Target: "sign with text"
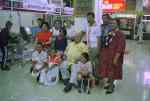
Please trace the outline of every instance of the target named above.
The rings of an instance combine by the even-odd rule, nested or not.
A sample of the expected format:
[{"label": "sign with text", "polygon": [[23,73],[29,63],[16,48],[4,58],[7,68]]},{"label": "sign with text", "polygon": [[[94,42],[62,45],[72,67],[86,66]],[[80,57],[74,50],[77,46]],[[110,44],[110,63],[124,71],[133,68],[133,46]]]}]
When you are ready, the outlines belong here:
[{"label": "sign with text", "polygon": [[52,7],[52,5],[49,4],[47,0],[23,0],[23,8],[32,10],[45,11],[51,11],[52,9],[51,5]]},{"label": "sign with text", "polygon": [[89,12],[93,11],[94,1],[95,0],[74,0],[74,8],[73,6],[74,10],[74,15],[77,16],[84,16]]},{"label": "sign with text", "polygon": [[126,5],[125,0],[103,0],[102,7],[104,13],[108,13],[121,12],[125,11],[126,7]]},{"label": "sign with text", "polygon": [[25,11],[23,10],[28,11],[40,11],[45,12],[49,11],[50,12],[54,12],[54,10],[56,7],[54,5],[50,4],[49,3],[47,0],[12,0],[14,1],[10,0],[0,0],[0,5],[2,5],[2,9],[9,9],[13,8],[13,10],[21,10]]}]

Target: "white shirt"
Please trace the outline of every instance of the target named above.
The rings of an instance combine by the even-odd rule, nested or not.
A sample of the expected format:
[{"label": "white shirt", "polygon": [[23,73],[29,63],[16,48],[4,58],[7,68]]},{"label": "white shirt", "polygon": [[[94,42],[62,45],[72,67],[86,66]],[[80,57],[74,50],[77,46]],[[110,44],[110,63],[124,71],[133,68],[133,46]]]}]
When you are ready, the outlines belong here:
[{"label": "white shirt", "polygon": [[92,73],[92,65],[90,61],[86,63],[85,64],[81,62],[78,63],[78,64],[80,68],[80,70],[84,70],[89,72]]},{"label": "white shirt", "polygon": [[97,43],[97,37],[100,37],[101,35],[101,31],[100,26],[99,26],[96,24],[92,25],[94,26],[88,26],[86,36],[85,38],[87,38],[83,40],[86,40],[88,45],[90,46],[88,47],[94,48],[98,47],[98,43],[97,45],[98,41]]},{"label": "white shirt", "polygon": [[143,32],[143,23],[141,22],[138,26],[138,34],[144,33]]},{"label": "white shirt", "polygon": [[35,67],[37,69],[43,68],[41,67],[45,64],[43,63],[47,61],[47,53],[43,51],[40,53],[38,51],[34,51],[36,52],[33,52],[32,57],[32,61],[37,61],[37,65],[36,63]]},{"label": "white shirt", "polygon": [[75,36],[76,35],[75,26],[71,26],[71,27],[66,29],[67,31],[67,37],[71,38]]},{"label": "white shirt", "polygon": [[54,28],[56,27],[54,27],[49,31],[53,33],[53,36],[58,36],[60,32],[58,32],[60,31]]}]

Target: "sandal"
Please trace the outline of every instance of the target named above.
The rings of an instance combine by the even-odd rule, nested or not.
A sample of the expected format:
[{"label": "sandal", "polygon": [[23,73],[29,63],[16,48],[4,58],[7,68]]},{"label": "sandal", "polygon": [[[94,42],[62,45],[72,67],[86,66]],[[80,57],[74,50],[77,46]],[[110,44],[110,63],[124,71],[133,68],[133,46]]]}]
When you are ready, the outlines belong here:
[{"label": "sandal", "polygon": [[114,91],[114,85],[111,85],[111,87],[110,85],[106,91],[106,94],[112,94]]}]

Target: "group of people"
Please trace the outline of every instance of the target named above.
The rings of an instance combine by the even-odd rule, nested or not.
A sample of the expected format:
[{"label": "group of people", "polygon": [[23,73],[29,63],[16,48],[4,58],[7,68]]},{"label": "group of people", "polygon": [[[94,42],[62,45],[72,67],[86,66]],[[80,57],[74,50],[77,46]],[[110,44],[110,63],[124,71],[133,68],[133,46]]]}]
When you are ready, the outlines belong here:
[{"label": "group of people", "polygon": [[[106,94],[110,94],[113,93],[115,86],[113,81],[122,79],[122,72],[123,58],[125,50],[125,37],[123,33],[119,30],[117,21],[111,18],[109,14],[104,14],[102,18],[103,18],[103,23],[100,27],[95,21],[95,16],[93,12],[89,12],[87,15],[88,26],[86,31],[75,31],[74,26],[67,26],[50,28],[48,23],[39,18],[38,21],[39,26],[33,29],[33,38],[35,42],[35,50],[32,54],[32,63],[31,72],[36,78],[38,83],[48,86],[57,84],[60,79],[64,82],[65,87],[64,88],[64,92],[69,93],[73,87],[77,88],[80,93],[85,92],[90,93],[90,88],[95,87],[95,83],[97,79],[103,81],[104,85],[104,89],[106,90]],[[5,47],[1,45],[1,38],[0,43],[2,53]],[[3,64],[5,63],[5,59],[3,59],[1,67],[3,70]],[[11,27],[13,25],[10,23]],[[8,25],[6,23],[6,28]]]},{"label": "group of people", "polygon": [[[122,72],[123,58],[125,50],[125,37],[121,31],[119,31],[118,24],[116,20],[111,18],[109,14],[103,14],[103,23],[101,26],[97,25],[95,21],[95,14],[91,12],[87,14],[88,27],[86,31],[70,31],[70,33],[66,33],[69,32],[66,27],[58,28],[58,32],[53,28],[49,31],[49,26],[47,22],[42,22],[41,26],[41,30],[35,36],[35,40],[37,44],[36,49],[32,56],[32,62],[33,66],[30,72],[36,73],[37,79],[40,84],[48,85],[55,84],[60,78],[60,74],[65,86],[64,88],[64,92],[69,92],[73,87],[77,88],[80,93],[83,91],[90,93],[90,88],[95,86],[96,76],[100,77],[103,82],[104,80],[104,88],[107,94],[113,93],[115,86],[113,81],[122,79]],[[68,34],[73,34],[72,36]]]}]

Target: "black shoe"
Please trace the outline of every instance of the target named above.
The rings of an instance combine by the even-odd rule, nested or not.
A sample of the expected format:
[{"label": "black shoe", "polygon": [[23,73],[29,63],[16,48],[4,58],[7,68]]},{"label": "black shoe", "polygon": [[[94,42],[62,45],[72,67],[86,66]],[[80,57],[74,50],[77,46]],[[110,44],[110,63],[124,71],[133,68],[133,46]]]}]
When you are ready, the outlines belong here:
[{"label": "black shoe", "polygon": [[40,78],[40,74],[39,74],[36,79],[37,82],[39,82]]},{"label": "black shoe", "polygon": [[115,91],[113,89],[112,90],[108,90],[107,89],[106,94],[111,94]]},{"label": "black shoe", "polygon": [[87,94],[91,94],[90,89],[89,91],[88,89]]},{"label": "black shoe", "polygon": [[1,70],[4,71],[9,71],[11,69],[6,65],[5,67],[1,67]]},{"label": "black shoe", "polygon": [[69,79],[64,79],[64,85],[67,86],[69,82]]},{"label": "black shoe", "polygon": [[81,89],[78,89],[78,92],[81,93],[82,93]]},{"label": "black shoe", "polygon": [[70,92],[72,88],[72,84],[70,82],[64,89],[65,94],[66,93]]},{"label": "black shoe", "polygon": [[111,87],[111,86],[106,90],[106,94],[112,94],[114,91],[114,86]]}]

